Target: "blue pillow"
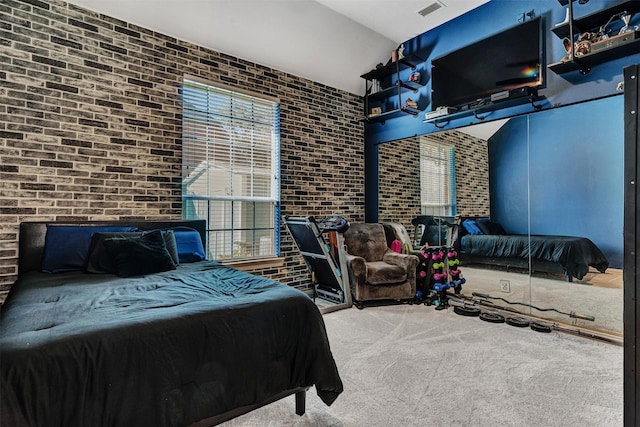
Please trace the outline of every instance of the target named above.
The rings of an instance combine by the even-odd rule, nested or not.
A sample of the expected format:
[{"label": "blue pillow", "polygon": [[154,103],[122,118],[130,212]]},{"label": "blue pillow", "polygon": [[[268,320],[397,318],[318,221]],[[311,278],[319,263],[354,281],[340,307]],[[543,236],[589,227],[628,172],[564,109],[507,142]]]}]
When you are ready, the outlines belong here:
[{"label": "blue pillow", "polygon": [[206,255],[200,233],[195,229],[188,227],[181,226],[177,227],[168,228],[165,230],[172,230],[175,238],[178,254],[179,263],[187,263],[201,261],[206,259]]},{"label": "blue pillow", "polygon": [[74,226],[47,224],[47,228],[41,270],[50,273],[79,270],[83,270],[87,259],[92,236],[96,232],[122,232],[135,231],[137,227],[129,226]]},{"label": "blue pillow", "polygon": [[474,220],[466,219],[468,220],[464,220],[462,224],[466,231],[471,235],[480,235],[484,234],[480,228],[478,226]]},{"label": "blue pillow", "polygon": [[488,218],[482,218],[475,221],[477,225],[483,234],[492,235],[505,235],[507,234],[503,227],[499,223],[492,221]]}]

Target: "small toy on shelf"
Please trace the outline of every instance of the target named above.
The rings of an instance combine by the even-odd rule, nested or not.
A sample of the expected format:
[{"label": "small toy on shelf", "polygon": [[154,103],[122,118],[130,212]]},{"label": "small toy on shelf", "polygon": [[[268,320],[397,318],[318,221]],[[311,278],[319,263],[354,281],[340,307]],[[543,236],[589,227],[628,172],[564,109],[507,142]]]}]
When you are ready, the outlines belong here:
[{"label": "small toy on shelf", "polygon": [[421,75],[419,71],[413,71],[409,77],[408,81],[411,82],[419,83]]},{"label": "small toy on shelf", "polygon": [[408,98],[403,105],[403,108],[410,108],[417,109],[418,107],[417,103],[410,98]]}]

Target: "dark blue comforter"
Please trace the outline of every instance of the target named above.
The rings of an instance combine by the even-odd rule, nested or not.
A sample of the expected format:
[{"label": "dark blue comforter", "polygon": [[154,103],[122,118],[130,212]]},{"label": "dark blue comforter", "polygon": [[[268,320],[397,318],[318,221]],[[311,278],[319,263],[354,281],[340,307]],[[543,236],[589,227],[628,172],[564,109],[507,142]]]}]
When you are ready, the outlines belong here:
[{"label": "dark blue comforter", "polygon": [[462,245],[465,254],[489,257],[526,259],[530,257],[534,260],[553,262],[560,264],[568,277],[575,277],[580,280],[589,272],[589,265],[604,273],[609,265],[607,258],[595,244],[589,239],[581,237],[540,235],[483,235],[465,235],[462,239]]},{"label": "dark blue comforter", "polygon": [[298,387],[315,385],[318,394],[325,403],[331,404],[342,391],[342,385],[329,345],[322,317],[315,305],[304,293],[272,280],[254,276],[210,261],[179,265],[177,270],[128,279],[107,275],[93,275],[77,272],[53,274],[28,272],[13,287],[2,310],[0,324],[0,424],[38,426],[182,426],[242,406],[260,402],[282,391]]}]

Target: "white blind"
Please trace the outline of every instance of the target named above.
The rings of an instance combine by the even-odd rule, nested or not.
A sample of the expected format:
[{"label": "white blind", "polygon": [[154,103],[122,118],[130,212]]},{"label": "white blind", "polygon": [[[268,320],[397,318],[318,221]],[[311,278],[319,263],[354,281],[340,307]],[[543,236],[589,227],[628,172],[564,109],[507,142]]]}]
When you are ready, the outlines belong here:
[{"label": "white blind", "polygon": [[279,103],[274,100],[224,87],[219,87],[194,79],[186,78],[183,83],[182,94],[183,101],[182,196],[183,217],[189,219],[205,219],[207,223],[207,255],[211,259],[250,258],[279,255],[279,207],[280,187],[279,182],[280,140]]},{"label": "white blind", "polygon": [[183,195],[219,200],[277,201],[279,189],[277,183],[278,176],[279,116],[279,104],[276,102],[195,81],[184,80],[183,92]]},{"label": "white blind", "polygon": [[429,215],[455,215],[455,152],[452,146],[436,141],[432,141],[426,138],[422,138],[420,142],[420,171],[421,193],[421,202],[422,214]]}]

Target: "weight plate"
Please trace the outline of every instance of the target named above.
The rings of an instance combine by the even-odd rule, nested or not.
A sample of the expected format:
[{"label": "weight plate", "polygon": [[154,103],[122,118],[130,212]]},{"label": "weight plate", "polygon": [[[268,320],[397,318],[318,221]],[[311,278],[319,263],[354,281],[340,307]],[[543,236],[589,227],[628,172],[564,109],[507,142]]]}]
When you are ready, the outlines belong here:
[{"label": "weight plate", "polygon": [[492,323],[503,323],[506,321],[505,320],[504,316],[494,313],[483,312],[479,316],[481,320],[486,321]]},{"label": "weight plate", "polygon": [[480,309],[473,307],[465,307],[455,306],[453,311],[457,314],[465,316],[479,316],[480,314]]},{"label": "weight plate", "polygon": [[523,318],[519,317],[508,317],[504,319],[506,323],[512,326],[521,327],[527,327],[531,324],[530,323],[529,321]]},{"label": "weight plate", "polygon": [[550,333],[553,329],[548,325],[536,322],[532,322],[530,325],[530,328],[535,331],[545,333]]}]

